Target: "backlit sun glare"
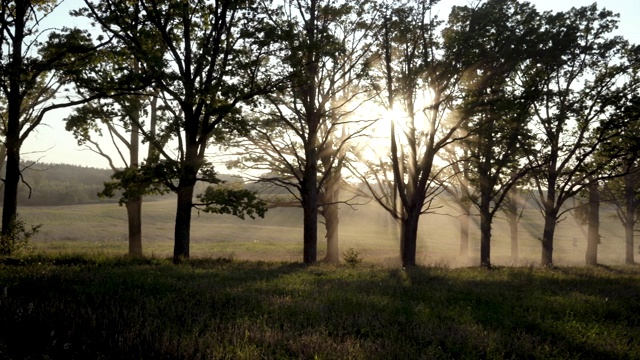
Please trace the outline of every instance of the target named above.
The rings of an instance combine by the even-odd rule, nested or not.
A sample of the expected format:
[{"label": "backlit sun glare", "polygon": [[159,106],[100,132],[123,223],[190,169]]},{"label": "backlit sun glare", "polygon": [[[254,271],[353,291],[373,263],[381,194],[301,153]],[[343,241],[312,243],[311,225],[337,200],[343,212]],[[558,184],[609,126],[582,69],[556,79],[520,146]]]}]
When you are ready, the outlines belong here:
[{"label": "backlit sun glare", "polygon": [[[409,127],[409,117],[403,105],[396,102],[392,108],[371,100],[364,103],[350,116],[354,119],[375,119],[375,121],[356,141],[360,159],[369,162],[378,163],[381,159],[384,163],[390,158],[391,138],[391,123],[395,124],[396,137],[399,147],[406,145],[406,138],[405,133]],[[419,134],[424,134],[427,130],[431,121],[432,112],[428,110],[433,103],[433,95],[430,89],[424,89],[416,94],[414,101],[415,114],[414,119],[415,131]],[[419,148],[424,144],[424,139],[417,139]],[[436,158],[433,161],[442,165],[443,160]],[[443,117],[442,113],[434,116]],[[418,154],[422,152],[423,148],[418,150]]]},{"label": "backlit sun glare", "polygon": [[366,118],[375,120],[374,124],[369,127],[358,140],[358,148],[360,149],[361,155],[365,160],[377,162],[381,158],[383,159],[388,158],[391,142],[391,126],[392,122],[396,124],[402,123],[406,117],[403,111],[395,107],[390,109],[373,101],[369,101],[361,106],[353,115],[353,117],[362,119]]}]

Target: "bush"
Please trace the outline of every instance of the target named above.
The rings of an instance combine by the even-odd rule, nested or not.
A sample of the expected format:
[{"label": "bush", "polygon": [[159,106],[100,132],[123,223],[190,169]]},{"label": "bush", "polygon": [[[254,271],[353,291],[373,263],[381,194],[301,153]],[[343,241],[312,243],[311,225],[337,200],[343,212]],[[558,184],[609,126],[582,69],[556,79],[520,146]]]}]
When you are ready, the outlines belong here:
[{"label": "bush", "polygon": [[343,259],[347,264],[351,266],[355,266],[362,262],[362,259],[359,254],[355,249],[351,248],[350,247],[347,251],[343,252]]},{"label": "bush", "polygon": [[25,248],[29,242],[38,232],[42,224],[31,226],[31,230],[27,230],[27,226],[24,221],[21,220],[17,213],[11,223],[10,229],[10,233],[1,237],[0,238],[0,254],[5,255],[11,255]]}]

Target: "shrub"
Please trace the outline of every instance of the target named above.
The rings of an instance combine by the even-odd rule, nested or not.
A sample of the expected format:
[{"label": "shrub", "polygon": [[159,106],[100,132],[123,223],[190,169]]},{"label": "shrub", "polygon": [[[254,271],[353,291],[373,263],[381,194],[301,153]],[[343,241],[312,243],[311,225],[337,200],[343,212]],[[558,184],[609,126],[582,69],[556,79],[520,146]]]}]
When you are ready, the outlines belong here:
[{"label": "shrub", "polygon": [[10,233],[1,237],[0,238],[0,254],[5,255],[11,255],[25,248],[29,242],[38,232],[42,224],[31,226],[31,230],[27,230],[27,226],[24,221],[21,220],[18,214],[16,214],[11,223],[10,229]]},{"label": "shrub", "polygon": [[359,253],[354,249],[350,247],[347,251],[343,252],[343,259],[347,264],[351,266],[355,266],[362,262],[362,258],[361,258]]}]

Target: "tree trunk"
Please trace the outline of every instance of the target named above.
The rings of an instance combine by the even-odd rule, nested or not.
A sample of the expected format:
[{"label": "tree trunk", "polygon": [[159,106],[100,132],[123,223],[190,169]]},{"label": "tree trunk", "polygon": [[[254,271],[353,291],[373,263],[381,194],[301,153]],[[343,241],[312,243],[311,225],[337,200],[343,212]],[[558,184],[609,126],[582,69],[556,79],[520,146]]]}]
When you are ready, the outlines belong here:
[{"label": "tree trunk", "polygon": [[[0,169],[4,168],[5,167],[6,157],[7,153],[5,144],[3,143],[1,144],[0,145]],[[0,191],[3,191],[4,189],[4,182],[0,181]]]},{"label": "tree trunk", "polygon": [[545,212],[544,223],[544,227],[542,241],[542,247],[541,266],[553,266],[553,247],[554,235],[556,224],[556,214],[555,210],[550,210]]},{"label": "tree trunk", "polygon": [[5,246],[4,241],[13,241],[5,237],[12,235],[15,220],[17,216],[17,200],[18,186],[20,179],[20,152],[21,148],[20,133],[20,125],[22,106],[24,97],[21,93],[22,75],[24,71],[22,50],[25,33],[25,23],[26,13],[29,8],[29,2],[17,2],[15,8],[15,15],[14,32],[11,42],[11,61],[8,67],[9,72],[8,81],[9,90],[6,98],[7,116],[5,125],[4,144],[6,148],[6,170],[4,182],[4,192],[1,237],[0,252],[5,255],[10,255],[12,246]]},{"label": "tree trunk", "polygon": [[307,193],[303,195],[303,263],[310,264],[317,262],[317,229],[318,211],[317,204],[318,202],[317,189],[310,189],[307,185]]},{"label": "tree trunk", "polygon": [[141,219],[142,199],[141,195],[131,199],[126,202],[126,206],[128,219],[129,253],[129,256],[134,257],[142,257],[143,253],[142,248],[142,221]]},{"label": "tree trunk", "polygon": [[[339,245],[339,208],[338,203],[339,199],[341,178],[340,169],[336,168],[327,177],[322,194],[322,214],[325,220],[327,247],[327,252],[325,257],[325,261],[330,262],[340,262]],[[324,164],[326,168],[328,165]]]},{"label": "tree trunk", "polygon": [[191,145],[187,145],[183,171],[177,189],[177,204],[175,225],[174,238],[174,253],[173,260],[176,264],[190,257],[190,235],[191,215],[193,204],[193,197],[199,166],[200,162],[196,153],[196,146]]},{"label": "tree trunk", "polygon": [[306,154],[306,162],[301,189],[301,195],[303,211],[303,263],[310,264],[317,262],[317,242],[318,220],[318,202],[319,198],[317,182],[317,156],[315,144],[316,135],[310,137],[310,145],[307,145]]},{"label": "tree trunk", "polygon": [[17,197],[20,174],[19,162],[20,162],[19,146],[13,146],[7,137],[7,150],[6,173],[4,184],[4,194],[2,220],[2,243],[0,247],[0,253],[3,255],[11,255],[12,247],[8,242],[14,241],[9,237],[13,234],[14,221],[17,216]]},{"label": "tree trunk", "polygon": [[[334,150],[334,141],[331,134],[327,138],[324,148],[319,151],[319,159],[323,167],[323,171],[328,171],[321,190],[320,199],[321,214],[324,218],[325,222],[327,247],[325,261],[338,263],[340,261],[339,246],[339,208],[338,204],[340,197],[340,188],[342,180],[342,160],[339,158],[345,156],[340,152]],[[334,117],[336,113],[332,112],[332,123],[338,123],[339,119]],[[347,136],[344,133],[343,138]]]},{"label": "tree trunk", "polygon": [[174,238],[174,252],[173,259],[174,263],[180,263],[181,261],[190,257],[190,233],[191,215],[193,200],[193,196],[195,185],[195,181],[178,187],[177,196],[177,205]]},{"label": "tree trunk", "polygon": [[402,267],[414,267],[416,264],[417,236],[420,212],[412,209],[407,215],[403,222],[401,244],[401,251]]},{"label": "tree trunk", "polygon": [[625,187],[625,260],[625,264],[634,264],[634,231],[636,211],[636,205],[634,189],[637,176],[637,174],[629,174],[624,177]]},{"label": "tree trunk", "polygon": [[600,202],[599,191],[597,182],[592,182],[588,187],[588,204],[589,208],[588,215],[588,224],[587,247],[585,258],[587,265],[597,265],[597,254],[599,239],[599,208]]},{"label": "tree trunk", "polygon": [[327,242],[327,251],[325,261],[330,262],[339,262],[340,258],[339,251],[339,235],[338,231],[339,227],[339,210],[337,204],[333,204],[329,205],[326,205],[326,209],[323,210],[325,221],[326,234]]},{"label": "tree trunk", "polygon": [[3,246],[0,247],[2,255],[10,255],[11,251],[11,246],[6,246],[5,241],[12,241],[12,239],[4,238],[13,234],[14,221],[17,216],[17,203],[18,187],[20,179],[20,132],[19,128],[21,99],[18,95],[15,99],[9,99],[8,112],[8,122],[5,129],[6,133],[5,139],[6,153],[6,164],[4,184],[4,193],[2,219],[2,227],[1,231]]},{"label": "tree trunk", "polygon": [[553,266],[553,245],[555,228],[557,223],[557,215],[559,210],[556,206],[556,188],[557,174],[555,170],[555,164],[557,159],[552,159],[552,166],[547,177],[547,193],[543,200],[544,228],[542,238],[542,245],[541,266]]},{"label": "tree trunk", "polygon": [[505,198],[503,205],[505,210],[507,221],[509,225],[510,231],[511,257],[512,262],[517,262],[519,257],[518,240],[518,228],[519,216],[518,212],[519,208],[519,195],[518,190],[514,185],[509,191],[509,192]]},{"label": "tree trunk", "polygon": [[[142,244],[142,195],[138,195],[133,198],[129,199],[126,204],[128,220],[129,252],[129,256],[134,257],[143,257]],[[130,134],[129,154],[130,158],[130,168],[135,169],[139,168],[139,155],[140,135],[138,125],[140,123],[139,118],[141,110],[140,100],[137,98],[132,98],[133,105],[131,109],[132,127]],[[136,71],[140,71],[136,63]],[[152,119],[152,122],[156,120]],[[149,146],[151,149],[153,146]]]},{"label": "tree trunk", "polygon": [[491,248],[490,244],[491,238],[491,225],[490,202],[491,200],[490,193],[486,191],[481,191],[480,214],[480,228],[481,232],[480,247],[480,263],[482,267],[491,268],[490,254]]}]

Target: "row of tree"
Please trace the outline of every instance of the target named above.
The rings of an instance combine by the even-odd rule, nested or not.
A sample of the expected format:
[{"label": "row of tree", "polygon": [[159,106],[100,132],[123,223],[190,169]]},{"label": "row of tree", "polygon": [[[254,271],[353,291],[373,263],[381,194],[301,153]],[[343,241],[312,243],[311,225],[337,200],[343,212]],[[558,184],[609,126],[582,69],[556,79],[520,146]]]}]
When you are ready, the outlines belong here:
[{"label": "row of tree", "polygon": [[[233,164],[249,169],[277,170],[261,180],[290,189],[305,210],[305,261],[315,262],[315,208],[319,208],[327,229],[328,260],[336,260],[339,194],[344,165],[367,186],[366,191],[399,222],[402,263],[408,267],[415,264],[418,223],[422,214],[438,211],[431,206],[437,195],[448,191],[461,207],[461,256],[468,253],[468,223],[472,205],[479,211],[481,234],[481,264],[490,267],[491,225],[498,211],[506,211],[516,235],[522,194],[534,190],[543,219],[541,264],[551,266],[555,226],[572,207],[567,203],[585,190],[594,195],[606,181],[609,189],[619,177],[631,182],[637,167],[638,48],[611,34],[616,27],[617,16],[594,5],[558,13],[540,13],[529,3],[514,1],[483,1],[474,6],[454,7],[446,24],[431,16],[433,2],[383,4],[366,13],[367,1],[343,7],[319,7],[316,16],[305,18],[308,8],[294,8],[288,18],[305,19],[304,29],[316,29],[315,33],[301,32],[299,43],[306,47],[282,65],[299,72],[285,92],[269,95],[256,113],[250,134],[234,143],[246,155]],[[619,208],[627,226],[627,262],[633,262],[633,228],[636,212],[637,182],[615,198],[627,202]],[[597,263],[597,201],[591,201],[588,263]],[[387,126],[389,145],[384,147],[365,134],[380,126]],[[371,112],[371,101],[387,111],[382,118]],[[385,117],[393,117],[387,125],[379,124]]]},{"label": "row of tree", "polygon": [[[7,161],[2,226],[3,242],[7,240],[16,217],[20,146],[49,110],[78,105],[66,123],[77,139],[108,159],[116,174],[104,193],[122,189],[129,216],[130,254],[142,255],[140,214],[143,194],[171,192],[177,193],[174,262],[189,257],[191,209],[253,217],[284,202],[260,198],[244,188],[220,186],[207,149],[240,153],[233,165],[250,171],[258,180],[286,190],[304,211],[303,259],[307,264],[317,261],[318,215],[324,217],[328,243],[327,260],[338,261],[339,204],[350,203],[340,190],[374,198],[399,224],[402,265],[415,266],[418,223],[422,214],[438,210],[430,206],[437,195],[449,191],[461,207],[461,253],[468,250],[468,218],[473,205],[480,211],[481,263],[490,267],[491,224],[499,209],[506,209],[517,219],[518,189],[535,189],[544,221],[541,264],[552,265],[554,228],[565,212],[567,201],[586,189],[594,196],[588,218],[597,240],[596,195],[606,181],[608,190],[620,192],[619,178],[624,179],[625,219],[633,230],[635,215],[638,88],[638,47],[610,34],[616,28],[617,16],[594,5],[556,13],[539,11],[531,4],[515,0],[488,0],[453,9],[446,23],[431,14],[436,2],[331,1],[201,0],[89,1],[72,15],[90,19],[94,29],[61,29],[44,39],[39,20],[55,11],[55,0],[1,0],[0,21],[3,132]],[[99,135],[123,146],[118,153],[124,169],[102,149]],[[202,194],[193,196],[197,180],[214,184]],[[145,158],[139,159],[142,143],[149,144]],[[352,176],[366,187],[347,186]],[[633,262],[633,232],[630,252],[626,260]],[[388,146],[377,140],[386,137]]]}]

